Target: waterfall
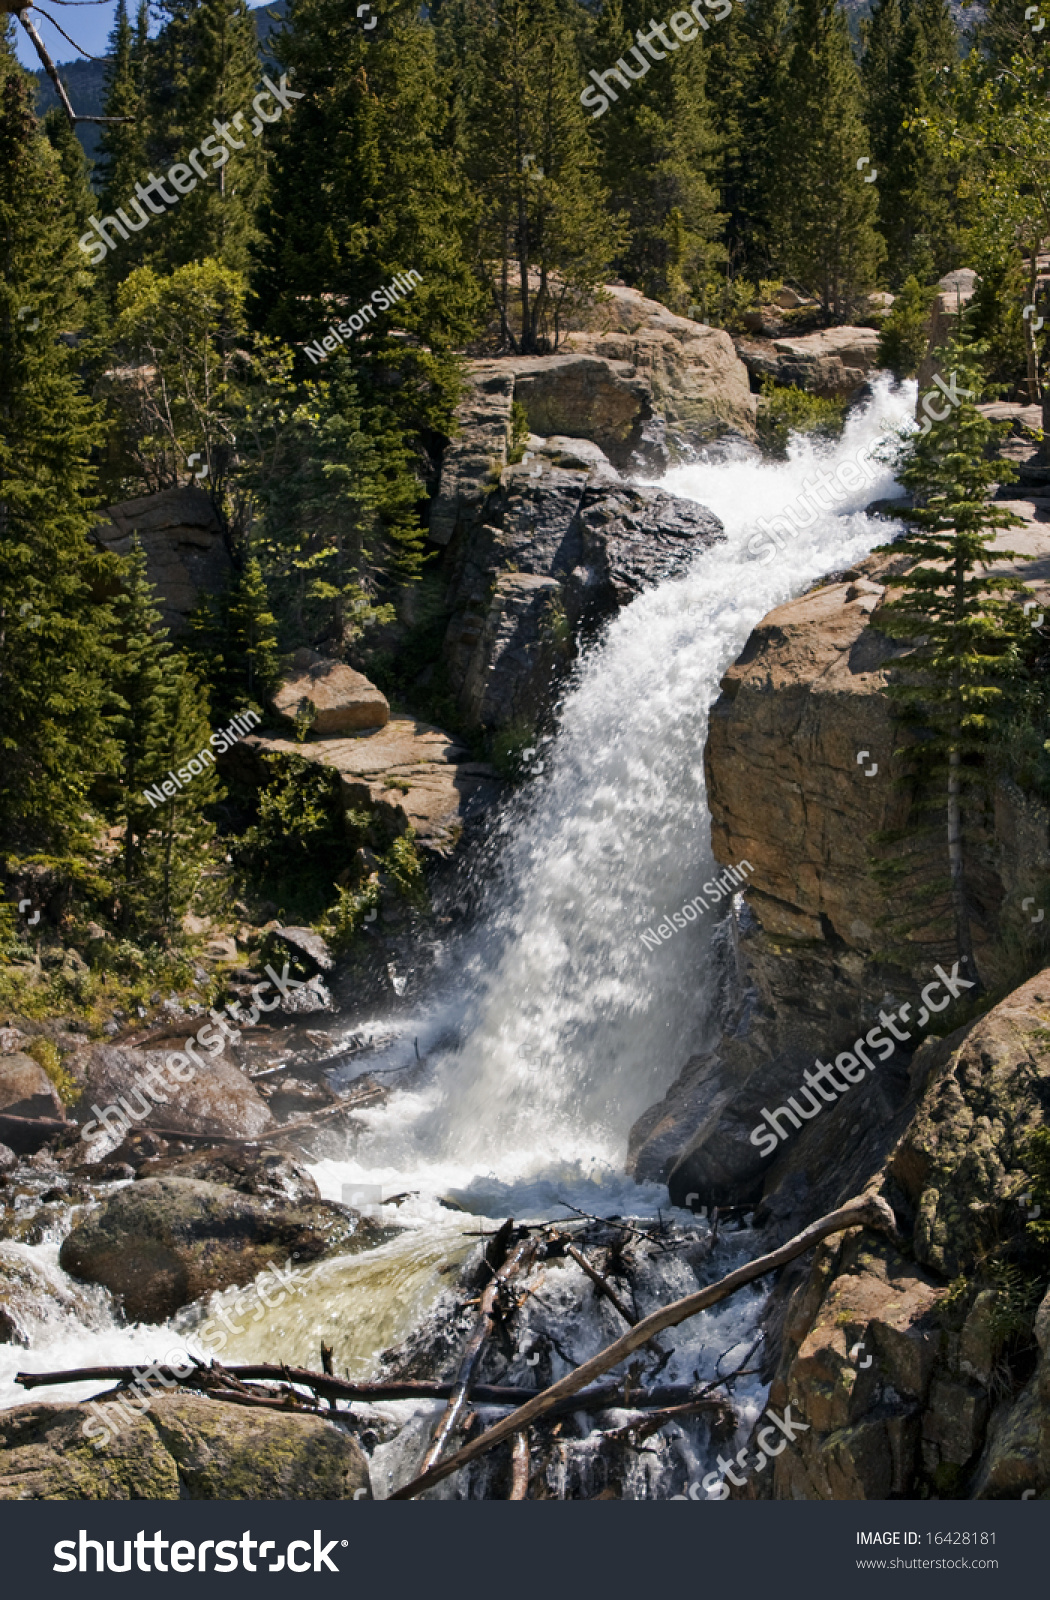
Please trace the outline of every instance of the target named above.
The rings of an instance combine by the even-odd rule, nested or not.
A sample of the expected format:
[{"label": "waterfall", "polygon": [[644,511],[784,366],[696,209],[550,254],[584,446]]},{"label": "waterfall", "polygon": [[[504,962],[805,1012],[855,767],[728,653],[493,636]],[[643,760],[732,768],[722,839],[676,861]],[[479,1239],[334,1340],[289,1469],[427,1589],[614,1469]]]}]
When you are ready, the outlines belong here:
[{"label": "waterfall", "polygon": [[[763,615],[825,574],[846,568],[893,534],[890,527],[863,514],[866,503],[894,492],[888,465],[833,510],[821,513],[767,565],[748,549],[759,522],[801,502],[813,473],[851,460],[913,415],[915,385],[894,391],[881,379],[833,448],[795,438],[786,463],[720,461],[677,468],[661,486],[709,506],[725,523],[726,541],[699,553],[687,573],[640,596],[611,622],[600,640],[586,651],[564,693],[554,734],[534,752],[533,775],[503,820],[497,873],[472,928],[447,949],[432,995],[400,1021],[404,1032],[377,1065],[409,1063],[417,1037],[428,1059],[425,1077],[369,1113],[352,1159],[319,1161],[313,1169],[324,1195],[339,1200],[346,1184],[417,1195],[396,1213],[407,1232],[375,1251],[330,1261],[302,1297],[256,1323],[223,1354],[226,1360],[280,1357],[293,1364],[315,1365],[320,1336],[337,1339],[336,1364],[364,1378],[378,1349],[401,1338],[449,1279],[441,1275],[473,1245],[477,1224],[438,1203],[452,1192],[474,1212],[496,1217],[552,1215],[560,1198],[587,1209],[651,1212],[668,1201],[663,1187],[634,1185],[622,1172],[628,1130],[706,1040],[712,985],[708,949],[720,911],[703,887],[720,873],[710,854],[703,760],[708,715],[724,674]],[[0,1345],[0,1405],[23,1404],[27,1396],[12,1383],[15,1370],[151,1360],[186,1342],[207,1312],[190,1307],[165,1328],[122,1326],[101,1290],[78,1287],[82,1306],[58,1307],[34,1332],[29,1351]],[[747,1336],[762,1297],[758,1290],[710,1314],[717,1338],[699,1326],[688,1335],[718,1351]],[[699,894],[712,908],[653,949],[641,935]],[[52,1279],[63,1278],[51,1240],[20,1251]],[[98,1391],[92,1384],[38,1391],[34,1399],[75,1401]]]},{"label": "waterfall", "polygon": [[[703,764],[708,715],[722,676],[764,614],[827,573],[846,568],[892,535],[886,523],[866,516],[863,506],[895,492],[891,467],[880,464],[831,510],[819,511],[771,562],[752,553],[759,520],[819,504],[805,486],[885,440],[914,413],[914,384],[895,390],[882,378],[833,447],[795,436],[786,463],[722,462],[680,467],[662,480],[661,487],[709,506],[725,523],[726,542],[700,552],[685,576],[661,583],[622,611],[581,661],[560,705],[556,735],[541,747],[527,792],[508,818],[498,880],[464,946],[456,950],[445,990],[406,1030],[434,1039],[457,1035],[457,1045],[437,1054],[429,1084],[369,1115],[370,1132],[349,1171],[430,1193],[451,1187],[482,1210],[547,1204],[575,1181],[636,1206],[647,1198],[621,1178],[627,1131],[705,1041],[712,983],[708,946],[725,898],[717,905],[705,890],[722,872],[711,857]],[[654,949],[643,943],[642,933],[700,895],[712,907]]]}]

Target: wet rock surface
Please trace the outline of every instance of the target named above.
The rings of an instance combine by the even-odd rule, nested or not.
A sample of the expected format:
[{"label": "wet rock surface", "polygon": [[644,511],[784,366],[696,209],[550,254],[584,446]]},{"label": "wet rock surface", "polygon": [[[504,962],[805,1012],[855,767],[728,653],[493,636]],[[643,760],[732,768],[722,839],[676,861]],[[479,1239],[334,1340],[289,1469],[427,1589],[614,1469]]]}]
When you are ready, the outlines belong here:
[{"label": "wet rock surface", "polygon": [[[274,1119],[246,1076],[233,1064],[198,1047],[191,1061],[193,1076],[181,1082],[166,1069],[171,1056],[185,1052],[186,1039],[173,1040],[173,1050],[142,1049],[120,1046],[96,1046],[86,1060],[87,1086],[73,1113],[84,1128],[113,1105],[118,1112],[104,1125],[119,1128],[120,1118],[134,1126],[164,1128],[195,1134],[225,1134],[248,1138],[264,1135],[275,1126]],[[191,1019],[195,1032],[205,1026],[206,1018]],[[91,1139],[84,1141],[86,1154]]]},{"label": "wet rock surface", "polygon": [[60,1263],[74,1278],[101,1284],[117,1297],[130,1321],[162,1322],[180,1308],[220,1288],[247,1283],[272,1262],[283,1267],[290,1258],[302,1265],[338,1248],[366,1248],[378,1241],[380,1229],[346,1208],[322,1201],[281,1202],[196,1178],[166,1176],[143,1179],[117,1192],[95,1212],[78,1222],[61,1247]]}]

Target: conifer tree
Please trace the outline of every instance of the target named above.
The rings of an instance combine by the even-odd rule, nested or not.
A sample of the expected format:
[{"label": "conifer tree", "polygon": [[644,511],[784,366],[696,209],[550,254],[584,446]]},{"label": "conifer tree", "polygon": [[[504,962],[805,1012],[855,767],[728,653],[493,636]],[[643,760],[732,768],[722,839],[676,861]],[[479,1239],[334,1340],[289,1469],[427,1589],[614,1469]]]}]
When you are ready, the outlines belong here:
[{"label": "conifer tree", "polygon": [[101,434],[97,412],[81,391],[77,356],[60,335],[81,324],[80,268],[60,158],[40,132],[33,113],[34,82],[16,63],[9,28],[0,33],[0,840],[5,848],[58,852],[85,838],[90,829],[88,791],[95,771],[106,763],[106,736],[102,713],[98,612],[90,590],[106,565],[88,543],[95,501],[90,452]]},{"label": "conifer tree", "polygon": [[[123,828],[123,842],[115,871],[120,923],[127,932],[172,932],[174,912],[184,905],[184,886],[196,882],[200,854],[211,834],[201,812],[219,794],[213,763],[203,762],[181,787],[168,775],[208,746],[211,732],[207,716],[207,702],[181,656],[173,651],[161,622],[141,545],[135,537],[121,574],[121,590],[113,602],[110,647],[110,722],[117,754],[114,782],[108,800],[110,814]],[[175,794],[159,789],[166,780]]]},{"label": "conifer tree", "polygon": [[755,281],[783,270],[778,251],[778,217],[782,202],[783,165],[781,143],[788,60],[787,36],[788,0],[747,0],[703,42],[709,63],[708,82],[723,149],[721,198],[727,217],[725,241],[730,275],[745,273]]},{"label": "conifer tree", "polygon": [[64,205],[69,227],[78,240],[87,229],[89,216],[96,210],[97,199],[91,186],[90,175],[92,165],[63,111],[53,107],[43,118],[42,128],[58,159],[64,181]]},{"label": "conifer tree", "polygon": [[185,161],[190,150],[214,131],[214,122],[230,125],[240,113],[245,119],[229,133],[243,148],[234,149],[231,158],[188,193],[161,221],[143,234],[149,261],[160,270],[170,270],[208,256],[232,271],[247,272],[258,231],[257,215],[263,192],[270,129],[265,138],[252,136],[252,101],[261,79],[256,27],[245,0],[163,0],[164,27],[150,46],[150,158],[166,166],[177,160]]},{"label": "conifer tree", "polygon": [[[464,185],[450,148],[449,112],[437,67],[433,30],[412,0],[392,0],[374,33],[361,28],[352,0],[300,0],[280,41],[281,57],[295,73],[295,90],[304,96],[273,130],[274,160],[254,283],[262,322],[269,334],[290,343],[317,340],[339,316],[369,304],[374,315],[350,347],[363,397],[384,403],[408,433],[448,431],[459,388],[459,365],[450,353],[467,342],[474,330],[481,301],[463,252]],[[396,273],[418,272],[411,294],[382,294]]]},{"label": "conifer tree", "polygon": [[894,289],[912,274],[924,283],[933,281],[957,261],[959,226],[956,167],[932,119],[949,99],[951,70],[957,59],[956,36],[946,0],[882,0],[871,16],[862,66],[873,157],[879,175],[877,190],[881,231],[887,243],[889,276]]},{"label": "conifer tree", "polygon": [[[601,150],[601,169],[610,209],[626,218],[629,231],[616,263],[627,282],[682,313],[695,301],[702,302],[725,253],[718,240],[724,220],[709,176],[718,170],[718,146],[706,93],[706,37],[693,22],[695,38],[683,42],[667,32],[659,43],[649,33],[650,6],[643,0],[612,0],[602,9],[591,54],[599,68],[626,55],[630,71],[640,75],[616,106],[594,121]],[[654,63],[635,42],[642,36],[649,37],[654,50],[666,59]],[[661,51],[660,43],[675,47]]]},{"label": "conifer tree", "polygon": [[256,556],[250,554],[230,598],[229,615],[229,634],[233,659],[238,669],[239,706],[250,706],[258,709],[279,683],[281,674],[276,621],[270,609],[269,597],[260,562]]},{"label": "conifer tree", "polygon": [[175,940],[178,924],[198,888],[215,830],[205,811],[224,795],[214,767],[198,759],[201,752],[210,752],[211,727],[207,715],[208,702],[196,678],[180,654],[168,658],[160,696],[160,711],[148,744],[147,759],[153,778],[153,792],[171,773],[190,772],[190,781],[182,788],[174,788],[142,822],[140,869],[134,896],[150,922],[171,943]]},{"label": "conifer tree", "polygon": [[845,16],[834,0],[795,0],[790,29],[790,49],[783,117],[778,132],[781,197],[779,251],[786,270],[810,290],[834,317],[844,320],[875,283],[883,248],[875,227],[876,199],[857,162],[870,154],[862,113],[861,87]]},{"label": "conifer tree", "polygon": [[[126,0],[119,0],[115,21],[109,38],[104,113],[107,117],[132,119],[125,122],[115,122],[104,127],[99,146],[98,172],[101,190],[98,215],[114,215],[120,206],[127,210],[137,182],[145,182],[149,171],[148,136],[148,106],[146,86],[148,35],[144,0],[137,27],[133,28],[128,16]],[[128,237],[117,251],[106,254],[107,275],[120,282],[129,271],[143,264],[150,247],[144,231],[127,227]]]},{"label": "conifer tree", "polygon": [[165,694],[170,648],[147,574],[145,555],[136,536],[121,575],[121,590],[112,603],[110,694],[110,721],[118,757],[114,792],[109,804],[110,815],[124,827],[118,875],[121,925],[127,930],[144,920],[145,899],[140,882],[143,875],[142,853],[151,807],[145,795],[146,785],[156,780],[154,752],[162,741],[167,708]]},{"label": "conifer tree", "polygon": [[995,485],[1013,472],[989,447],[1001,432],[974,404],[982,383],[981,346],[953,343],[941,356],[942,369],[949,373],[960,402],[909,445],[898,473],[900,483],[917,497],[908,532],[891,546],[894,556],[912,556],[915,564],[906,572],[883,580],[899,597],[880,606],[876,626],[889,637],[913,644],[887,689],[902,724],[917,737],[898,751],[907,761],[922,803],[935,808],[943,841],[933,857],[947,863],[947,875],[915,848],[910,858],[913,903],[925,903],[935,923],[939,912],[950,917],[957,957],[973,965],[972,899],[967,880],[964,822],[984,779],[983,759],[994,725],[994,714],[1018,655],[1020,609],[1002,596],[1022,590],[1016,578],[988,575],[989,564],[1018,554],[990,548],[999,530],[1020,524],[1015,514],[991,503]]}]

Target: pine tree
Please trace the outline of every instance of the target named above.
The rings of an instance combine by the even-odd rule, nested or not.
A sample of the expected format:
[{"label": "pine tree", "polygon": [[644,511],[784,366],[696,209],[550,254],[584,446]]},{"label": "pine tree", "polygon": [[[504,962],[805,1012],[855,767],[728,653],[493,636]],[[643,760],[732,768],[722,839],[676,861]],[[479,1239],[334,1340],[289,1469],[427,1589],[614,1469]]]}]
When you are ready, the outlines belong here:
[{"label": "pine tree", "polygon": [[77,355],[60,336],[81,323],[80,266],[60,158],[39,131],[33,112],[34,82],[16,63],[9,27],[0,34],[0,842],[8,849],[62,851],[90,832],[88,791],[95,772],[106,762],[106,734],[102,714],[98,609],[90,590],[107,566],[88,543],[95,501],[90,452],[100,439],[99,418],[80,387]]},{"label": "pine tree", "polygon": [[96,209],[97,199],[91,186],[90,176],[92,165],[63,111],[53,107],[43,118],[42,128],[58,159],[64,181],[64,204],[69,226],[75,237],[79,239],[87,229],[90,216]]},{"label": "pine tree", "polygon": [[212,123],[232,124],[230,136],[243,146],[143,235],[150,262],[160,270],[169,270],[209,256],[235,272],[247,272],[258,233],[257,214],[264,190],[269,129],[265,138],[252,136],[252,101],[261,79],[256,27],[245,0],[164,0],[161,9],[167,21],[151,47],[150,158],[166,167],[176,160],[185,161],[190,150],[215,131]]},{"label": "pine tree", "polygon": [[270,610],[270,601],[260,562],[256,556],[250,554],[231,596],[229,608],[229,633],[233,658],[239,667],[238,682],[240,708],[248,706],[258,709],[278,685],[281,675],[276,621]]},{"label": "pine tree", "polygon": [[174,942],[178,924],[198,889],[215,830],[204,811],[225,795],[213,766],[198,758],[202,752],[211,754],[208,701],[193,673],[179,654],[168,659],[160,696],[160,714],[153,726],[146,757],[154,779],[153,790],[171,773],[189,772],[190,780],[182,789],[167,780],[174,793],[167,795],[143,822],[136,899],[147,911],[148,921],[162,932],[168,943]]},{"label": "pine tree", "polygon": [[[119,207],[129,212],[136,182],[146,182],[149,168],[146,82],[148,37],[144,0],[137,27],[134,31],[128,17],[126,0],[119,0],[115,21],[108,43],[104,113],[108,117],[133,119],[105,126],[100,139],[98,169],[101,191],[97,209],[100,217],[115,215]],[[150,249],[145,230],[136,231],[127,225],[128,239],[106,257],[107,276],[118,282],[131,270],[143,264]],[[138,216],[131,210],[132,221]]]},{"label": "pine tree", "polygon": [[862,67],[874,163],[879,174],[877,191],[881,231],[887,243],[890,280],[895,288],[912,274],[924,283],[933,281],[957,261],[959,222],[956,166],[931,120],[949,99],[951,70],[957,59],[956,35],[946,0],[882,0],[870,19]]},{"label": "pine tree", "polygon": [[[386,404],[410,432],[447,433],[460,384],[459,364],[450,353],[465,344],[474,332],[481,301],[464,255],[462,233],[467,196],[451,150],[449,113],[437,64],[433,31],[412,0],[387,5],[375,35],[361,28],[352,0],[299,0],[282,41],[282,56],[295,72],[295,89],[304,96],[274,130],[270,193],[262,212],[264,235],[254,281],[263,326],[276,338],[293,343],[316,340],[338,316],[370,304],[376,315],[351,346],[362,389]],[[398,273],[418,272],[411,294],[372,301]]]},{"label": "pine tree", "polygon": [[863,120],[860,82],[844,14],[833,0],[795,0],[790,35],[791,43],[783,117],[779,131],[779,173],[781,186],[780,253],[785,269],[820,299],[826,311],[843,320],[874,285],[883,249],[875,227],[876,199],[857,162],[870,154]]},{"label": "pine tree", "polygon": [[900,751],[927,806],[931,797],[946,826],[948,875],[930,868],[918,849],[909,863],[916,877],[926,879],[923,894],[935,922],[938,912],[950,914],[956,954],[976,972],[971,929],[972,901],[966,877],[964,819],[984,779],[983,757],[993,730],[993,715],[1017,660],[1020,609],[1002,596],[1022,588],[1015,578],[988,576],[988,566],[1018,553],[990,548],[999,530],[1020,524],[1016,515],[991,503],[996,484],[1013,472],[990,448],[1002,431],[980,413],[974,402],[982,383],[981,346],[953,344],[941,356],[960,402],[944,406],[945,416],[913,440],[896,475],[918,500],[908,519],[915,527],[892,544],[893,555],[915,558],[910,571],[883,579],[900,597],[879,607],[876,626],[890,637],[914,644],[887,690],[902,724],[916,736]]},{"label": "pine tree", "polygon": [[166,692],[171,651],[147,574],[145,555],[136,536],[121,575],[121,590],[112,603],[110,721],[119,761],[109,805],[110,815],[124,827],[118,874],[121,924],[126,931],[144,922],[148,897],[143,891],[143,846],[153,807],[145,795],[145,788],[157,779],[156,749],[162,744],[168,711]]},{"label": "pine tree", "polygon": [[[626,55],[630,70],[643,72],[615,107],[594,121],[601,150],[601,171],[611,210],[626,217],[629,233],[616,263],[627,282],[682,313],[696,300],[702,303],[725,253],[718,240],[724,221],[709,175],[718,170],[718,146],[706,93],[706,38],[693,23],[696,35],[692,41],[679,41],[665,29],[663,42],[675,47],[664,52],[649,33],[649,7],[644,0],[614,0],[602,10],[591,54],[598,69]],[[666,60],[653,63],[635,42],[644,35]]]},{"label": "pine tree", "polygon": [[499,345],[533,353],[557,347],[562,327],[574,304],[587,300],[606,277],[618,231],[607,210],[587,117],[580,103],[581,70],[573,30],[555,0],[466,0],[457,85],[464,164],[478,205],[473,262],[499,315]]},{"label": "pine tree", "polygon": [[782,129],[788,65],[788,0],[749,0],[722,23],[704,43],[709,62],[708,77],[716,123],[723,142],[722,203],[727,214],[726,243],[730,276],[745,273],[756,281],[783,270],[778,253],[778,218],[782,203]]}]

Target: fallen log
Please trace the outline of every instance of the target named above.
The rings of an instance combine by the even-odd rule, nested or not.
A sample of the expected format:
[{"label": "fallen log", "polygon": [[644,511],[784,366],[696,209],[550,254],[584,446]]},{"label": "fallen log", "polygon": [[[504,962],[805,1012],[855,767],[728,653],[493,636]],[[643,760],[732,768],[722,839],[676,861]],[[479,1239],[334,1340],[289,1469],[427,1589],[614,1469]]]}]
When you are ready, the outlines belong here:
[{"label": "fallen log", "polygon": [[739,1288],[771,1273],[799,1256],[830,1235],[855,1226],[867,1226],[898,1237],[892,1210],[882,1197],[868,1193],[825,1215],[774,1251],[740,1267],[716,1283],[650,1314],[614,1343],[486,1431],[455,1454],[420,1475],[388,1498],[396,1500],[410,1500],[550,1411],[561,1401],[570,1399],[594,1379],[619,1364],[661,1330],[672,1327],[727,1298]]},{"label": "fallen log", "polygon": [[520,1270],[528,1258],[535,1254],[536,1245],[527,1232],[500,1265],[492,1264],[492,1279],[482,1294],[477,1321],[468,1339],[457,1375],[446,1408],[422,1463],[421,1472],[425,1473],[437,1463],[449,1439],[462,1418],[470,1396],[473,1377],[486,1341],[496,1322],[500,1291]]},{"label": "fallen log", "polygon": [[0,1140],[18,1155],[35,1153],[44,1144],[57,1137],[75,1138],[79,1132],[77,1123],[67,1120],[42,1117],[36,1118],[24,1117],[0,1112]]},{"label": "fallen log", "polygon": [[[18,1373],[14,1381],[27,1390],[54,1385],[88,1382],[112,1382],[125,1385],[140,1382],[143,1374],[150,1373],[165,1387],[195,1388],[211,1393],[230,1379],[242,1381],[272,1381],[295,1384],[311,1389],[324,1398],[371,1403],[399,1400],[448,1400],[455,1384],[406,1379],[384,1382],[355,1382],[273,1363],[246,1364],[218,1369],[202,1365],[192,1371],[144,1363],[140,1366],[102,1366],[41,1373]],[[666,1385],[647,1390],[631,1390],[628,1398],[623,1380],[612,1380],[577,1393],[554,1409],[555,1416],[572,1411],[600,1411],[627,1407],[632,1410],[686,1404],[698,1398],[695,1385]],[[470,1397],[475,1404],[518,1407],[544,1392],[519,1386],[473,1384]]]}]

